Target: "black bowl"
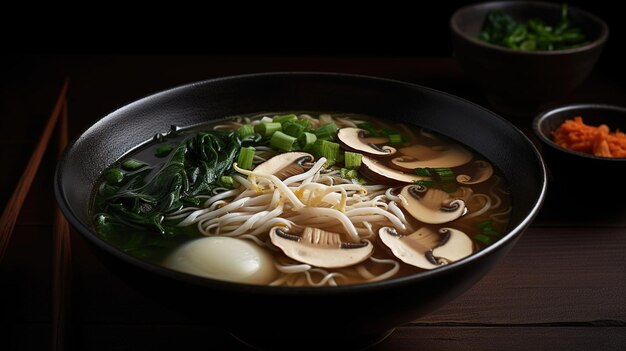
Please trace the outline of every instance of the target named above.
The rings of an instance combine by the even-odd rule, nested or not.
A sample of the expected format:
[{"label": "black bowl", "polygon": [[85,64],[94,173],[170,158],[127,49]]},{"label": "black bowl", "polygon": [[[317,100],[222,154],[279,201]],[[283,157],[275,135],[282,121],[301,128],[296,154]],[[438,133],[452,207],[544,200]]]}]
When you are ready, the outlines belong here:
[{"label": "black bowl", "polygon": [[533,116],[550,104],[564,97],[583,82],[591,72],[600,55],[608,36],[608,27],[599,17],[578,8],[570,7],[569,14],[572,24],[581,28],[589,40],[587,44],[576,48],[553,51],[519,51],[484,42],[477,37],[489,12],[496,10],[500,10],[510,15],[517,21],[526,21],[533,18],[543,19],[547,23],[558,23],[561,10],[561,3],[553,3],[522,1],[497,1],[469,5],[456,11],[449,20],[455,54],[464,72],[472,79],[481,85],[491,105],[498,111],[514,116]]},{"label": "black bowl", "polygon": [[[83,133],[66,151],[57,168],[55,183],[56,196],[64,214],[114,272],[136,287],[171,307],[195,316],[204,322],[226,328],[243,340],[272,348],[308,345],[314,348],[333,340],[332,345],[357,348],[369,345],[384,337],[398,325],[414,320],[454,299],[483,277],[512,247],[538,211],[544,197],[546,186],[545,170],[540,155],[526,137],[508,122],[489,111],[457,97],[426,88],[401,82],[362,76],[310,73],[279,73],[230,77],[191,84],[153,95],[130,104],[106,116]],[[344,111],[374,115],[425,127],[453,138],[480,152],[502,171],[511,186],[513,209],[509,231],[498,242],[468,258],[436,270],[376,283],[324,288],[297,288],[254,286],[207,279],[173,271],[136,259],[107,244],[93,230],[89,211],[90,197],[95,182],[103,170],[134,147],[152,138],[155,133],[168,131],[171,125],[188,126],[227,116],[263,111],[283,110]]]},{"label": "black bowl", "polygon": [[[589,154],[573,151],[560,146],[552,141],[552,133],[566,120],[581,116],[585,124],[596,126],[606,124],[613,131],[617,130],[626,131],[626,107],[600,104],[573,104],[558,107],[545,111],[536,116],[533,123],[534,132],[542,144],[542,152],[555,183],[566,192],[569,187],[569,193],[576,194],[576,197],[597,198],[605,197],[610,198],[604,194],[626,194],[626,190],[622,185],[626,171],[626,158],[615,158],[599,157]],[[595,191],[578,191],[574,190],[584,185],[592,185]]]}]

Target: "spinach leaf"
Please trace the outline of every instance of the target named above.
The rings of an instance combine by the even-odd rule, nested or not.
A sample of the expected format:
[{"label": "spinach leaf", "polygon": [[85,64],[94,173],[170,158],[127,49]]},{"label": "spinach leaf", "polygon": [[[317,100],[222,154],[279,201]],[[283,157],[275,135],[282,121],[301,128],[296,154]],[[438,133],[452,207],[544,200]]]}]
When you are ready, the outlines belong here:
[{"label": "spinach leaf", "polygon": [[110,218],[100,224],[119,222],[138,229],[155,230],[163,236],[174,236],[177,232],[172,224],[162,223],[165,215],[180,208],[184,205],[198,205],[201,201],[198,195],[208,194],[216,187],[221,176],[233,174],[232,164],[237,158],[241,143],[237,132],[206,131],[187,138],[176,147],[159,163],[152,167],[145,167],[138,171],[125,174],[118,190],[104,199],[104,212],[110,214]]}]

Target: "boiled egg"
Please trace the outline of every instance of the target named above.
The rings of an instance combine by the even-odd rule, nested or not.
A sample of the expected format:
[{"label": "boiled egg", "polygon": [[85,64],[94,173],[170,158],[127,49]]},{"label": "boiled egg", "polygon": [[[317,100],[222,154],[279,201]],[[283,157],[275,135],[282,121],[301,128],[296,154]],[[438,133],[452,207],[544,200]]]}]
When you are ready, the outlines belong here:
[{"label": "boiled egg", "polygon": [[250,241],[235,238],[215,236],[197,239],[184,244],[164,260],[163,265],[174,270],[210,278],[240,283],[257,284],[267,284],[274,280],[277,273],[272,256],[263,248]]}]

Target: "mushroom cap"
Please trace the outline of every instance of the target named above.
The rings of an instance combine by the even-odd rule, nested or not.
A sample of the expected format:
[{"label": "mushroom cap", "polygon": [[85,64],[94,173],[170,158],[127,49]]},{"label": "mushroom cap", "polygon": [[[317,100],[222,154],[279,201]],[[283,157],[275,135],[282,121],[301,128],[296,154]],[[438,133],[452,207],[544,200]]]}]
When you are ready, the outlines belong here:
[{"label": "mushroom cap", "polygon": [[431,178],[429,177],[419,176],[415,174],[410,174],[391,168],[376,160],[364,155],[362,157],[362,167],[360,169],[364,176],[380,183],[385,184],[395,185],[410,184],[420,180],[426,180]]},{"label": "mushroom cap", "polygon": [[487,180],[492,176],[494,171],[492,166],[489,162],[482,160],[475,160],[473,163],[474,174],[470,175],[461,174],[456,177],[456,181],[459,183],[468,185],[481,183]]},{"label": "mushroom cap", "polygon": [[340,234],[329,232],[316,228],[307,227],[301,236],[293,234],[287,233],[284,227],[273,227],[270,231],[270,239],[273,244],[278,247],[289,257],[299,262],[322,268],[338,268],[345,267],[360,263],[370,257],[373,252],[373,246],[370,241],[365,240],[358,244],[344,243],[341,241]]},{"label": "mushroom cap", "polygon": [[297,174],[303,173],[305,170],[302,164],[304,162],[313,162],[314,158],[311,154],[303,152],[287,152],[275,156],[255,167],[253,171],[256,173],[269,174],[276,175],[279,179],[283,180]]},{"label": "mushroom cap", "polygon": [[355,151],[358,151],[368,155],[374,156],[385,157],[394,155],[396,153],[396,149],[390,146],[385,146],[379,147],[377,144],[388,142],[388,138],[369,138],[365,137],[367,131],[365,130],[353,127],[347,127],[338,129],[337,138],[345,148]]},{"label": "mushroom cap", "polygon": [[427,167],[434,168],[448,168],[457,167],[467,163],[473,158],[472,153],[458,144],[451,144],[432,146],[428,146],[417,144],[411,146],[399,149],[399,152],[402,156],[392,159],[392,164],[400,169],[412,171],[417,168],[423,168]]},{"label": "mushroom cap", "polygon": [[432,224],[439,224],[453,221],[463,215],[466,211],[465,202],[460,199],[451,197],[449,194],[442,190],[434,188],[429,188],[419,185],[408,185],[402,189],[401,194],[407,200],[407,204],[401,203],[408,213],[416,219],[422,222]]},{"label": "mushroom cap", "polygon": [[451,228],[442,228],[438,231],[445,236],[443,241],[437,247],[432,250],[432,255],[440,261],[444,260],[448,262],[454,262],[469,256],[473,251],[473,242],[466,234],[459,230]]},{"label": "mushroom cap", "polygon": [[450,228],[441,228],[438,234],[426,227],[421,228],[409,235],[399,235],[392,227],[384,227],[379,230],[379,237],[384,244],[391,249],[392,253],[399,259],[408,264],[425,269],[433,269],[443,265],[457,261],[470,255],[473,251],[473,244],[470,238],[464,233],[456,229]]},{"label": "mushroom cap", "polygon": [[379,230],[379,237],[384,244],[392,251],[393,255],[402,261],[410,265],[425,269],[433,269],[439,266],[436,262],[431,262],[426,254],[439,242],[439,236],[431,230],[425,227],[422,227],[412,234],[407,236],[398,234],[392,227],[384,227]]}]

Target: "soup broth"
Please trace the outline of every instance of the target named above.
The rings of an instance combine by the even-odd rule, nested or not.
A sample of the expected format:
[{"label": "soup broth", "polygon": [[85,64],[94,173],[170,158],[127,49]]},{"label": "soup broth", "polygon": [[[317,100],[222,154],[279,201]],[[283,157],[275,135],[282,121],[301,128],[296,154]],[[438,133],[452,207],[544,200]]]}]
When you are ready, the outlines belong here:
[{"label": "soup broth", "polygon": [[331,286],[378,281],[434,269],[462,259],[499,239],[507,228],[511,207],[507,186],[499,172],[482,155],[452,140],[427,130],[365,115],[341,113],[288,112],[237,116],[182,130],[173,127],[170,133],[158,135],[108,168],[95,188],[92,209],[95,228],[100,237],[128,254],[175,270],[216,279],[252,284],[284,286]]}]

